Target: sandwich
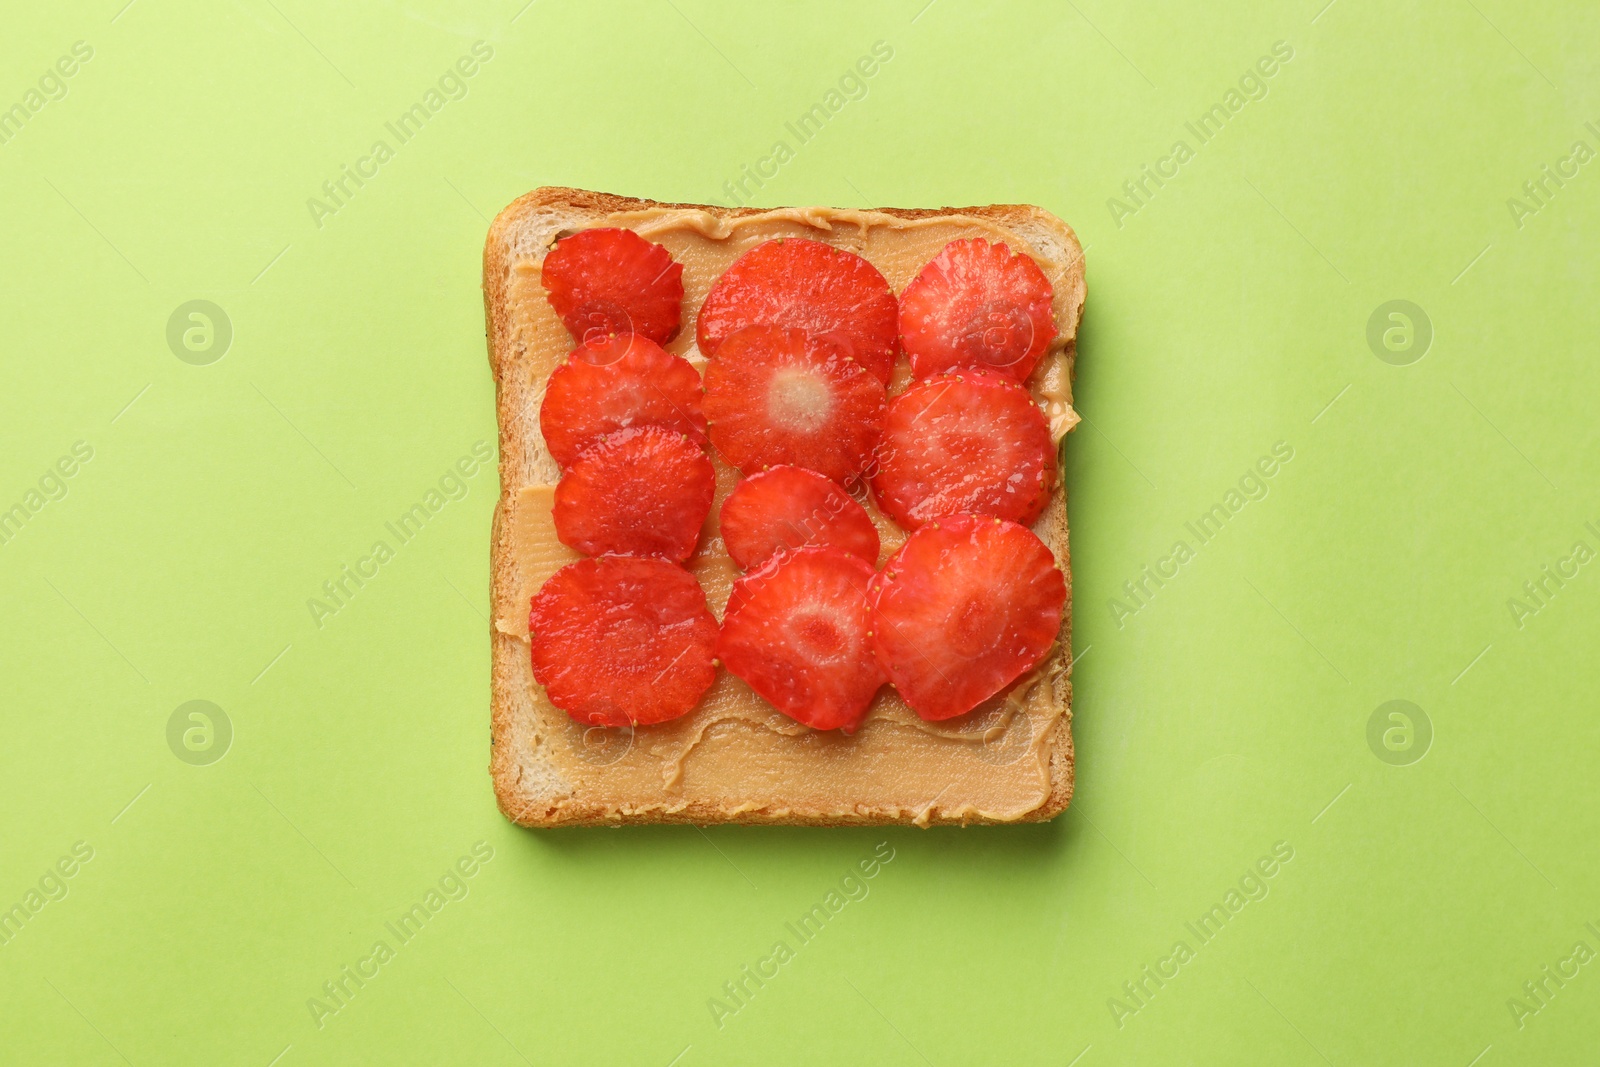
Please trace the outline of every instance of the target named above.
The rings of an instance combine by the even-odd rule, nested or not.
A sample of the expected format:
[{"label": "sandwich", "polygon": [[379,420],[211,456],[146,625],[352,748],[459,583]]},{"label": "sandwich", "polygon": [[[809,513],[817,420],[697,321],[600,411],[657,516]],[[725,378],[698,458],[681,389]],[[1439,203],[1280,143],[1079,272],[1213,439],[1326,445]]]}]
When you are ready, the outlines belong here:
[{"label": "sandwich", "polygon": [[500,810],[516,824],[539,827],[664,822],[834,825],[995,823],[1048,820],[1065,809],[1073,789],[1068,528],[1058,449],[1078,419],[1071,402],[1075,340],[1085,294],[1084,256],[1071,228],[1039,207],[1016,205],[935,209],[738,208],[657,202],[567,188],[538,188],[498,215],[486,239],[483,281],[489,354],[496,390],[501,488],[491,533],[492,776]]}]

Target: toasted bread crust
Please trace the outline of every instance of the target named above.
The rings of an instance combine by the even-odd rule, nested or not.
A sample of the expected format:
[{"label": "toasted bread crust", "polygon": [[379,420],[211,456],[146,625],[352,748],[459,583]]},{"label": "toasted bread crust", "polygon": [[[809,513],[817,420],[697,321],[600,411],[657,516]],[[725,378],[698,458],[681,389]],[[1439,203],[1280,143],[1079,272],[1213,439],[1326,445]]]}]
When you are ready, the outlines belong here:
[{"label": "toasted bread crust", "polygon": [[[772,810],[727,810],[722,804],[689,796],[668,812],[652,806],[631,810],[541,788],[517,748],[532,743],[530,717],[519,710],[519,688],[529,684],[521,662],[528,655],[525,642],[490,625],[492,648],[492,722],[490,770],[500,811],[511,821],[529,827],[581,826],[653,823],[738,823],[825,826],[907,823],[921,825],[1048,821],[1067,807],[1074,789],[1075,765],[1071,728],[1071,576],[1064,494],[1058,494],[1049,510],[1060,519],[1050,523],[1047,542],[1067,579],[1068,599],[1053,663],[1060,669],[1054,695],[1061,708],[1049,744],[1050,792],[1039,806],[1013,820],[994,820],[967,815],[949,816],[931,811],[856,816]],[[662,202],[562,187],[543,187],[524,195],[501,211],[490,227],[485,246],[483,284],[489,360],[496,386],[501,488],[491,532],[491,604],[501,605],[516,585],[507,513],[512,495],[520,488],[519,478],[506,475],[524,469],[540,444],[527,439],[507,375],[518,361],[512,329],[509,282],[513,264],[527,252],[519,245],[533,219],[568,230],[618,213],[654,209],[700,210],[720,219],[762,214],[773,209]],[[1075,338],[1066,348],[1069,360],[1075,356],[1075,339],[1085,293],[1084,262],[1075,235],[1065,223],[1039,208],[1027,205],[990,205],[975,207],[932,209],[876,208],[874,212],[904,220],[964,215],[1018,228],[1042,228],[1077,253],[1071,272],[1071,321],[1059,324]]]}]

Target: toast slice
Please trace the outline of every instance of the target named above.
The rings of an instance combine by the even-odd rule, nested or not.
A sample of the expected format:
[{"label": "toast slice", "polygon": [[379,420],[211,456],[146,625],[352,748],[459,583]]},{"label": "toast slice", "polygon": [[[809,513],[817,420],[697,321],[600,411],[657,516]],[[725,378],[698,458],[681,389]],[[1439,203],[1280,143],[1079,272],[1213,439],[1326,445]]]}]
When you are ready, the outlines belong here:
[{"label": "toast slice", "polygon": [[[693,323],[709,287],[738,255],[766,239],[800,236],[855,251],[876,265],[897,294],[951,239],[982,237],[1033,257],[1051,280],[1057,337],[1027,383],[1059,442],[1077,421],[1071,391],[1075,339],[1086,291],[1083,254],[1071,227],[1036,206],[1008,205],[933,210],[792,208],[762,209],[664,203],[554,186],[526,194],[498,214],[486,239],[483,280],[490,362],[496,384],[501,488],[492,531],[492,775],[501,812],[517,824],[539,827],[658,822],[841,825],[908,823],[919,825],[1046,821],[1067,807],[1074,781],[1070,694],[1070,578],[1066,505],[1058,492],[1034,527],[1069,579],[1059,641],[1036,670],[967,715],[940,723],[923,722],[886,685],[854,736],[811,730],[780,714],[724,668],[697,708],[674,721],[626,730],[581,726],[551,704],[532,674],[528,633],[529,600],[549,576],[579,556],[557,541],[550,514],[558,467],[545,448],[538,418],[545,380],[575,344],[546,299],[539,275],[545,253],[560,236],[593,226],[626,227],[665,247],[684,268],[684,327],[667,348],[703,368]],[[736,570],[717,537],[717,513],[738,474],[717,460],[717,499],[689,566],[720,620]],[[866,500],[888,557],[907,536]],[[894,396],[910,379],[901,355],[889,391]]]}]

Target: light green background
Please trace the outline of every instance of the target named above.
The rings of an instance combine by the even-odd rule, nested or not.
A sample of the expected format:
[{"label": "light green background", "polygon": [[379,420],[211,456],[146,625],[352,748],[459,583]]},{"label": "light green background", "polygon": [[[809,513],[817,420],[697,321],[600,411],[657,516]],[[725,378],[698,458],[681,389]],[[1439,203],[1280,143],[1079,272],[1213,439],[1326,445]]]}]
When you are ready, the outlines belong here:
[{"label": "light green background", "polygon": [[[0,508],[12,507],[80,440],[94,455],[0,551],[0,909],[19,901],[80,840],[95,854],[0,952],[0,1062],[24,1064],[974,1064],[1556,1064],[1586,1062],[1600,1041],[1600,964],[1590,963],[1519,1026],[1506,1002],[1583,942],[1600,952],[1596,698],[1600,564],[1591,563],[1520,621],[1507,603],[1581,541],[1600,551],[1595,409],[1598,162],[1585,165],[1518,226],[1506,202],[1600,125],[1600,16],[1591,5],[1475,0],[1202,5],[833,3],[784,8],[693,0],[392,3],[360,9],[290,0],[9,5],[0,42],[0,106],[10,107],[78,40],[94,55],[1,151]],[[1030,201],[1067,218],[1088,248],[1089,293],[1077,382],[1085,422],[1069,440],[1079,785],[1070,811],[1050,826],[959,830],[653,829],[537,834],[510,828],[495,811],[488,776],[487,538],[495,475],[482,471],[335,616],[315,625],[306,603],[495,428],[478,283],[483,232],[497,209],[537,184],[567,184],[670,200],[709,201],[782,138],[795,151],[757,202],[911,206]],[[881,841],[895,859],[720,1030],[706,1004]],[[480,841],[494,859],[320,1029],[306,1004]],[[1115,622],[1109,603],[1280,440],[1294,456],[1139,612]],[[168,350],[168,316],[194,298],[225,308],[235,336],[220,362],[191,366]],[[225,759],[193,767],[167,747],[168,717],[194,698],[219,704],[235,729]],[[1367,347],[1368,316],[1395,298],[1421,305],[1435,333],[1424,359],[1393,367]],[[1367,719],[1394,698],[1415,702],[1435,731],[1422,761],[1396,767],[1367,747]],[[406,145],[384,130],[480,39],[494,54]],[[1280,841],[1294,856],[1208,945],[1186,929]],[[1207,145],[1185,130],[1281,40],[1294,55]],[[894,54],[806,145],[785,130],[881,40]],[[382,137],[395,156],[319,228],[306,202]],[[1118,226],[1106,202],[1182,138],[1194,157]],[[1182,939],[1195,956],[1119,1026],[1107,1002]]]}]

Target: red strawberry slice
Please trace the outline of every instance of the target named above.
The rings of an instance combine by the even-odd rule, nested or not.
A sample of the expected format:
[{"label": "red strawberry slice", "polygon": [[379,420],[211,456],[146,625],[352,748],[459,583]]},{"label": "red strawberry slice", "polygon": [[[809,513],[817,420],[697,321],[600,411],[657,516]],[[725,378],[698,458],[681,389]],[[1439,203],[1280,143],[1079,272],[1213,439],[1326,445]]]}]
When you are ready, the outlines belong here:
[{"label": "red strawberry slice", "polygon": [[1041,514],[1055,482],[1056,452],[1044,416],[1025,388],[1000,374],[982,371],[961,371],[915,383],[889,403],[871,485],[880,507],[901,526],[910,530],[943,515],[980,512],[1029,525]]},{"label": "red strawberry slice", "polygon": [[1012,253],[1005,244],[978,239],[951,241],[900,294],[899,331],[914,377],[921,378],[956,368],[980,368],[998,371],[1024,382],[1056,334],[1051,306],[1053,286],[1032,257]]},{"label": "red strawberry slice", "polygon": [[580,455],[559,480],[554,493],[553,520],[559,541],[586,555],[608,554],[654,556],[682,562],[692,554],[714,497],[715,471],[705,452],[685,436],[661,427],[645,426],[625,430],[604,439]]},{"label": "red strawberry slice", "polygon": [[619,557],[580,560],[557,571],[531,600],[530,639],[534,678],[546,688],[550,701],[581,724],[605,726],[657,723],[683,715],[697,704],[715,679],[714,652],[718,629],[698,582],[685,569],[661,560]]},{"label": "red strawberry slice", "polygon": [[875,566],[880,548],[877,530],[864,508],[835,483],[810,470],[781,464],[742,480],[723,503],[720,515],[720,532],[729,554],[742,569],[752,570],[777,553],[810,545],[835,546]]},{"label": "red strawberry slice", "polygon": [[939,520],[914,532],[874,578],[868,596],[873,608],[873,645],[877,660],[909,706],[924,720],[937,721],[964,714],[1040,663],[1057,639],[1066,595],[1065,580],[1047,546],[1025,527],[987,515],[963,515]]},{"label": "red strawberry slice", "polygon": [[873,568],[857,557],[834,547],[806,547],[772,557],[761,568],[734,583],[717,646],[718,659],[778,710],[804,724],[820,730],[840,729],[853,734],[885,679],[875,659],[869,636],[867,591]]},{"label": "red strawberry slice", "polygon": [[702,446],[706,443],[705,420],[701,408],[702,383],[698,371],[683,358],[668,353],[646,337],[632,334],[601,335],[578,347],[549,376],[540,411],[540,427],[552,457],[564,468],[571,465],[582,451],[599,438],[631,426],[660,425],[686,435]]},{"label": "red strawberry slice", "polygon": [[727,338],[744,327],[760,324],[799,329],[812,335],[828,335],[887,386],[889,380],[898,328],[898,309],[892,291],[880,272],[859,255],[812,240],[782,239],[761,243],[739,257],[713,285],[697,315],[697,341],[702,354],[716,355]]},{"label": "red strawberry slice", "polygon": [[712,442],[727,462],[748,475],[769,466],[788,464],[804,467],[840,482],[862,475],[877,440],[885,406],[885,386],[830,340],[772,326],[751,326],[727,338],[706,368],[704,409]]},{"label": "red strawberry slice", "polygon": [[543,262],[541,277],[549,302],[574,338],[581,342],[605,334],[635,332],[663,345],[679,333],[683,295],[682,266],[673,261],[666,249],[624,228],[595,228],[580,231],[558,240]]}]

